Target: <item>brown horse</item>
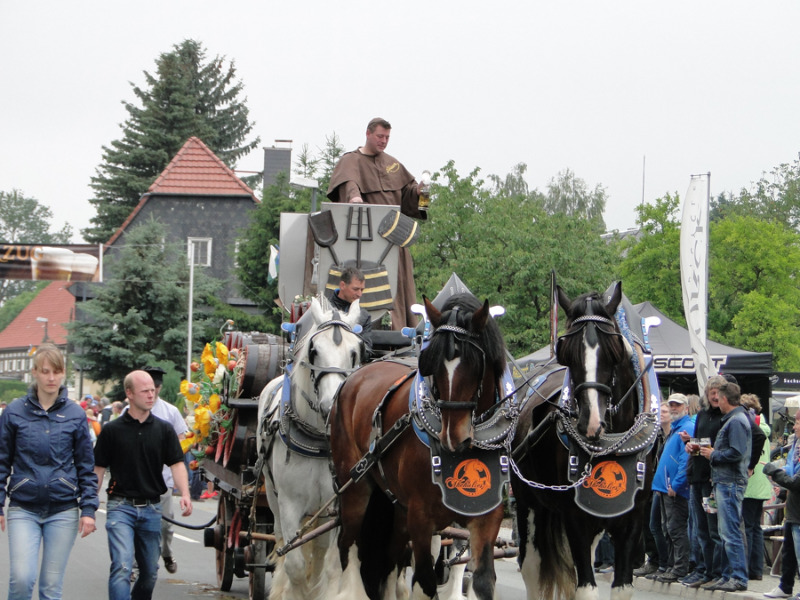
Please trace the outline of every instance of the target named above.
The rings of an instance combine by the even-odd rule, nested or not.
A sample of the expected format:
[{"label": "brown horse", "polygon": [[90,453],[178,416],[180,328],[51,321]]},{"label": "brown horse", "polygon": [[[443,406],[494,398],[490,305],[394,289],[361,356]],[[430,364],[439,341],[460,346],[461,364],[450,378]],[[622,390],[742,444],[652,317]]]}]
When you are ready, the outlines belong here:
[{"label": "brown horse", "polygon": [[[472,577],[472,597],[487,600],[493,598],[496,578],[493,561],[493,549],[503,517],[502,496],[483,508],[470,510],[468,497],[464,510],[454,507],[443,487],[432,482],[432,454],[458,465],[445,485],[475,496],[489,489],[488,497],[502,487],[504,477],[487,472],[481,442],[483,428],[498,415],[498,400],[511,390],[506,378],[505,347],[496,323],[490,318],[488,301],[482,304],[470,294],[453,295],[439,311],[426,297],[425,302],[428,319],[433,328],[429,343],[420,354],[418,371],[408,364],[384,361],[365,365],[348,378],[341,389],[330,418],[332,460],[336,481],[342,486],[339,506],[341,522],[337,554],[343,573],[339,593],[346,598],[367,597],[374,600],[392,597],[405,583],[402,574],[409,561],[408,541],[412,545],[414,564],[412,587],[413,598],[433,598],[438,591],[431,546],[433,534],[455,522],[469,529]],[[507,424],[494,423],[510,432],[514,419],[510,417]]]},{"label": "brown horse", "polygon": [[573,301],[558,287],[559,304],[567,315],[567,330],[559,339],[556,352],[559,365],[551,365],[529,376],[530,387],[522,406],[513,443],[512,485],[516,501],[520,551],[518,560],[529,599],[556,598],[597,599],[597,590],[593,567],[593,549],[604,529],[611,535],[615,551],[615,565],[611,599],[631,598],[633,561],[639,548],[641,531],[648,510],[653,467],[652,448],[657,428],[658,390],[654,375],[646,369],[644,354],[635,339],[633,345],[622,333],[615,316],[623,296],[619,282],[604,297],[597,293],[584,294]]}]

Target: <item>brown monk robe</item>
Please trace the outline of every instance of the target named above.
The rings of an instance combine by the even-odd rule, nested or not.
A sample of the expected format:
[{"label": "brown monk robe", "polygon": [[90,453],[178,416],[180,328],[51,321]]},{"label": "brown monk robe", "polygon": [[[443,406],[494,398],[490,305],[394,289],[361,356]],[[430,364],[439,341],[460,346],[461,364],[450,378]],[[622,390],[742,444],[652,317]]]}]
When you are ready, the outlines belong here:
[{"label": "brown monk robe", "polygon": [[[353,197],[359,197],[366,203],[372,204],[401,206],[401,213],[414,218],[427,219],[427,214],[418,208],[419,197],[417,183],[414,178],[399,161],[383,152],[375,155],[365,154],[360,149],[344,154],[333,171],[327,195],[332,202],[348,203]],[[416,302],[416,293],[413,275],[413,265],[412,258],[407,248],[399,248],[397,292],[394,298],[394,307],[391,313],[392,329],[399,330],[406,326],[416,326],[418,319],[410,310],[410,306]]]}]

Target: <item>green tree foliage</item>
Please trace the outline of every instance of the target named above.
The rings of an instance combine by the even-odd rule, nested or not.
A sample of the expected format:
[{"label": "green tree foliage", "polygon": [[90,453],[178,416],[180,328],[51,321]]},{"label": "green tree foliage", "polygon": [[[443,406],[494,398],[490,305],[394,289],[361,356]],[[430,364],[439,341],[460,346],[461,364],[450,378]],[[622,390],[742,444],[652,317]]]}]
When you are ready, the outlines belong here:
[{"label": "green tree foliage", "polygon": [[[781,218],[765,214],[750,196],[721,195],[714,201],[714,214],[710,224],[709,257],[708,338],[752,351],[773,352],[775,369],[794,371],[800,369],[800,272],[800,234]],[[680,265],[679,196],[667,194],[653,204],[638,208],[642,237],[622,243],[623,258],[620,269],[626,293],[633,302],[650,301],[676,322],[685,324],[681,292]]]},{"label": "green tree foliage", "polygon": [[552,178],[547,189],[545,203],[545,210],[551,214],[562,213],[570,216],[584,218],[595,224],[597,231],[601,233],[605,231],[605,224],[602,216],[606,206],[607,194],[604,188],[599,184],[591,191],[585,181],[577,177],[569,168],[558,173],[556,177]]},{"label": "green tree foliage", "polygon": [[491,177],[495,189],[488,189],[478,177],[478,169],[461,178],[451,160],[434,178],[433,194],[435,199],[430,210],[429,223],[423,224],[419,241],[412,247],[418,293],[434,297],[452,272],[456,272],[478,298],[488,298],[491,303],[504,305],[508,315],[499,321],[509,347],[513,354],[526,354],[549,342],[550,288],[550,272],[555,268],[560,285],[573,295],[594,290],[603,291],[612,280],[613,248],[601,240],[593,220],[558,212],[550,213],[544,208],[541,193],[528,191],[519,181],[524,170],[520,165],[506,178]]},{"label": "green tree foliage", "polygon": [[[734,217],[714,224],[710,229],[709,280],[709,331],[717,334],[721,340],[729,343],[733,340],[747,342],[742,346],[749,350],[756,350],[756,338],[750,341],[742,340],[741,331],[752,331],[743,321],[744,317],[739,317],[747,305],[752,313],[753,307],[762,306],[759,297],[774,300],[777,305],[800,307],[800,289],[798,282],[800,263],[800,234],[779,223],[760,220],[753,217]],[[780,330],[789,327],[796,331],[799,324],[796,317],[796,310],[786,312],[783,322],[775,322],[776,328],[769,330],[770,335],[781,337]],[[764,322],[765,318],[756,318],[755,323]]]},{"label": "green tree foliage", "polygon": [[319,201],[323,201],[328,188],[332,172],[344,151],[340,139],[334,131],[330,136],[326,136],[324,148],[318,148],[317,154],[312,153],[307,144],[303,146],[295,162],[294,172],[302,177],[317,179],[319,194]]},{"label": "green tree foliage", "polygon": [[279,246],[280,228],[280,213],[285,212],[307,213],[310,209],[311,190],[294,190],[289,186],[287,174],[279,174],[274,185],[270,186],[264,190],[262,203],[251,212],[251,221],[249,227],[239,235],[240,241],[237,262],[236,275],[242,286],[242,295],[258,304],[270,325],[269,330],[278,332],[283,316],[275,301],[278,297],[277,279],[269,282],[268,270],[270,253],[269,249],[270,245]]},{"label": "green tree foliage", "polygon": [[[109,398],[123,399],[122,379],[131,369],[147,365],[158,365],[181,372],[186,359],[189,269],[185,256],[185,249],[177,244],[163,244],[166,233],[163,225],[152,221],[127,231],[123,244],[115,255],[106,254],[108,274],[104,284],[93,287],[95,297],[80,304],[80,319],[68,325],[68,341],[75,349],[73,356],[77,368],[81,368],[94,381],[115,384]],[[203,307],[203,300],[213,292],[213,284],[196,269],[194,291],[193,350],[198,352],[220,324],[208,322],[208,312]]]},{"label": "green tree foliage", "polygon": [[761,177],[750,189],[742,189],[738,196],[721,194],[711,205],[711,220],[719,220],[728,217],[739,216],[743,217],[750,216],[766,221],[782,224],[795,230],[800,229],[800,159],[790,164],[785,162]]},{"label": "green tree foliage", "polygon": [[641,228],[641,237],[623,241],[620,246],[623,258],[619,266],[619,270],[624,292],[633,303],[649,301],[678,323],[685,324],[683,309],[680,275],[680,246],[679,195],[666,193],[664,197],[656,199],[654,204],[641,205],[637,208],[638,216],[637,220]]},{"label": "green tree foliage", "polygon": [[225,59],[218,56],[206,63],[205,52],[200,42],[186,40],[158,58],[156,74],[144,72],[147,88],[133,87],[133,91],[141,105],[123,102],[129,115],[123,126],[123,138],[103,147],[103,160],[90,184],[96,195],[91,201],[98,213],[91,220],[93,226],[82,231],[85,238],[92,243],[105,242],[122,223],[163,169],[190,137],[197,136],[231,169],[239,159],[258,146],[260,139],[245,141],[253,129],[245,99],[240,99],[244,85],[236,80],[234,62],[226,65]]},{"label": "green tree foliage", "polygon": [[[26,197],[22,191],[13,188],[10,192],[0,192],[0,244],[69,244],[72,234],[71,225],[65,224],[60,231],[51,232],[52,211],[35,199]],[[37,282],[3,279],[0,282],[0,306],[4,305],[7,300],[16,296],[23,292],[42,288]]]}]

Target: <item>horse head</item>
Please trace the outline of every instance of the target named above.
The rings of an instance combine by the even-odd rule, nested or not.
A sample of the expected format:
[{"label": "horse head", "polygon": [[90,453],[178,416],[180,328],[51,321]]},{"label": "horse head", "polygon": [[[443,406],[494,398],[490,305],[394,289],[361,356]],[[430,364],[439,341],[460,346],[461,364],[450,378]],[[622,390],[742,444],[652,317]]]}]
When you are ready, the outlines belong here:
[{"label": "horse head", "polygon": [[632,349],[629,343],[621,334],[614,317],[622,297],[621,283],[616,283],[608,303],[604,304],[600,295],[594,292],[581,295],[573,301],[557,286],[559,304],[567,315],[567,331],[558,340],[556,356],[559,363],[568,367],[574,387],[573,394],[578,414],[577,431],[588,439],[596,442],[608,427],[606,412],[616,410],[613,404],[614,390],[620,388],[615,376],[619,366],[630,360]]},{"label": "horse head", "polygon": [[330,412],[334,398],[341,384],[347,376],[360,366],[364,353],[363,339],[355,332],[360,313],[359,301],[354,301],[346,314],[330,307],[326,299],[321,301],[315,297],[312,301],[309,313],[313,319],[307,333],[302,333],[295,347],[295,360],[297,367],[293,372],[292,379],[295,391],[307,401],[303,402],[299,396],[295,404],[299,413],[304,407],[320,414],[324,421]]},{"label": "horse head", "polygon": [[441,417],[442,428],[438,438],[444,447],[452,452],[465,450],[472,445],[474,434],[474,420],[495,404],[505,366],[505,348],[498,326],[490,316],[488,300],[481,304],[472,294],[458,294],[450,297],[440,312],[425,296],[426,314],[432,326],[430,344],[420,353],[419,368],[421,376],[429,378],[431,393]]}]

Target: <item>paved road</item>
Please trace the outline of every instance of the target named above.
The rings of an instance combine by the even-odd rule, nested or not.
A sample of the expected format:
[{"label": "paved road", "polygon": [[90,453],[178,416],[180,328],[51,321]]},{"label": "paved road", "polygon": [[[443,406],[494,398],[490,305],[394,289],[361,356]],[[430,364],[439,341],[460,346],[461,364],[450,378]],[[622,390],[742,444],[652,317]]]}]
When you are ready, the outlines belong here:
[{"label": "paved road", "polygon": [[[248,579],[235,578],[230,592],[222,592],[217,589],[214,551],[203,546],[202,530],[177,529],[173,546],[179,563],[178,573],[169,575],[161,566],[154,598],[159,599],[193,600],[207,598],[231,600],[249,598]],[[107,582],[109,561],[105,528],[105,515],[102,504],[98,517],[98,531],[87,538],[77,540],[70,557],[64,588],[64,599],[100,600],[107,597]],[[634,581],[636,600],[663,600],[671,596],[679,596],[693,600],[764,600],[762,593],[777,585],[777,579],[767,576],[763,581],[751,582],[750,591],[734,594],[725,599],[723,594],[691,590],[680,585],[665,585],[638,578]],[[505,600],[522,600],[526,598],[524,586],[513,559],[496,561],[498,576],[498,596]],[[206,523],[216,515],[217,501],[195,502],[195,510],[189,521],[195,524]],[[0,539],[0,596],[4,598],[8,583],[8,546],[6,537],[3,533]],[[610,575],[598,575],[600,598],[609,598]]]}]

